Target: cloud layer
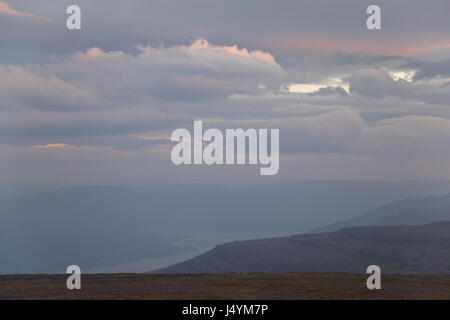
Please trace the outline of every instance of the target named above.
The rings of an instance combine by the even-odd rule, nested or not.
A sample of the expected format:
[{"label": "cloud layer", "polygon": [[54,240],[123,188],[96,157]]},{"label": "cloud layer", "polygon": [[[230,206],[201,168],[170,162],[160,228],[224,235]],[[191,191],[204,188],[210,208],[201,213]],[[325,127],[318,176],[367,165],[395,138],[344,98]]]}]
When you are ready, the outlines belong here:
[{"label": "cloud layer", "polygon": [[[102,36],[102,29],[109,26],[108,21],[103,21],[100,8],[81,0],[90,30],[80,35],[47,30],[53,36],[45,49],[38,43],[32,50],[33,58],[22,57],[29,42],[43,38],[37,34],[54,23],[23,22],[19,18],[29,15],[0,2],[0,12],[13,18],[12,27],[0,31],[0,40],[8,44],[3,52],[0,67],[0,167],[7,171],[7,179],[84,179],[91,181],[117,181],[143,182],[159,176],[161,181],[207,181],[217,179],[252,179],[255,175],[251,168],[174,168],[170,161],[170,142],[167,138],[173,129],[183,127],[190,129],[194,119],[204,120],[205,126],[221,128],[280,128],[282,159],[280,173],[275,179],[419,179],[450,178],[450,169],[444,160],[449,156],[450,122],[450,57],[447,26],[441,26],[441,10],[449,4],[439,1],[428,9],[437,15],[434,20],[419,21],[430,32],[418,31],[415,41],[413,37],[414,26],[406,33],[388,13],[383,27],[397,30],[391,33],[366,34],[366,30],[355,31],[350,22],[363,6],[352,1],[343,2],[344,9],[333,3],[335,15],[324,15],[320,6],[308,1],[310,12],[298,21],[292,13],[298,4],[283,1],[270,12],[268,1],[259,1],[257,8],[240,2],[241,10],[236,11],[237,2],[229,1],[221,8],[222,23],[233,21],[223,28],[214,12],[219,6],[197,0],[211,16],[202,16],[179,3],[189,17],[197,17],[198,25],[185,20],[190,31],[183,34],[179,20],[165,14],[170,32],[148,35],[145,30],[159,30],[163,24],[159,18],[142,20],[140,9],[147,8],[147,2],[135,1],[123,18],[127,21],[134,13],[136,22]],[[410,14],[421,5],[417,2],[405,2],[405,11]],[[389,3],[381,1],[385,8],[391,8],[400,20],[407,18]],[[42,5],[52,18],[57,17],[48,0]],[[329,24],[316,25],[313,19],[329,19]],[[250,12],[258,13],[251,22],[243,17]],[[161,8],[156,0],[150,16]],[[27,12],[43,13],[32,6]],[[110,2],[111,10],[119,6],[117,2]],[[294,23],[309,27],[306,32]],[[334,31],[328,27],[332,22],[337,24]],[[196,33],[213,34],[198,38]],[[175,2],[168,1],[167,6],[175,6]],[[131,25],[146,26],[139,30]],[[113,10],[111,18],[119,14]],[[19,1],[16,7],[24,8]]]}]

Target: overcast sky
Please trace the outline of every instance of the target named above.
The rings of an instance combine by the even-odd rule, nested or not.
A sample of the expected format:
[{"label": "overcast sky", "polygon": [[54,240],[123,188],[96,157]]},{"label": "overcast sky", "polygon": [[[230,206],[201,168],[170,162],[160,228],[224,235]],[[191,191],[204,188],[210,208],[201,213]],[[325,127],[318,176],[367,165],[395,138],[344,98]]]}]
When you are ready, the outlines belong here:
[{"label": "overcast sky", "polygon": [[[411,180],[450,179],[450,0],[423,1],[415,0],[380,1],[216,0],[95,1],[11,0],[0,2],[0,169],[2,181],[66,181],[77,184],[144,184],[190,182],[237,184],[257,182],[262,183],[307,179],[382,180]],[[250,166],[175,167],[170,160],[171,145],[167,139],[175,128],[192,128],[194,119],[203,120],[206,126],[221,128],[280,128],[280,173],[272,177],[259,177],[259,168]],[[82,11],[82,30],[68,31],[65,25],[67,5],[78,4]],[[366,9],[369,4],[378,4],[381,8],[382,30],[367,30],[366,25]]]}]

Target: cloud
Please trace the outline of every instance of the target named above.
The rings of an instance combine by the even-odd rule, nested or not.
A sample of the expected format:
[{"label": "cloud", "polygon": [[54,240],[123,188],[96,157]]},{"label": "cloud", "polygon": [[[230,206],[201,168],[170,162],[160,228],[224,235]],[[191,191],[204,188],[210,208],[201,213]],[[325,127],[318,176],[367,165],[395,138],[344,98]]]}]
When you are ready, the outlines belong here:
[{"label": "cloud", "polygon": [[363,134],[354,142],[354,147],[363,152],[370,152],[376,154],[397,154],[405,157],[406,162],[408,155],[428,155],[431,157],[450,152],[450,148],[447,142],[450,138],[450,119],[428,116],[407,115],[409,116],[386,119],[377,122],[366,127]]},{"label": "cloud", "polygon": [[171,138],[168,136],[141,136],[143,135],[136,137],[139,139],[149,141],[171,141]]},{"label": "cloud", "polygon": [[[130,108],[123,110],[118,109],[112,110],[97,110],[77,112],[57,112],[33,110],[25,110],[1,113],[0,122],[0,138],[11,143],[17,143],[21,141],[39,141],[33,144],[45,144],[49,141],[58,141],[70,139],[76,141],[82,139],[91,139],[97,136],[111,136],[113,141],[118,140],[117,135],[138,135],[150,131],[155,131],[177,127],[191,122],[193,118],[187,115],[177,114],[170,114],[146,108]],[[106,145],[112,145],[110,140]]]},{"label": "cloud", "polygon": [[36,15],[29,13],[24,12],[13,9],[9,4],[3,1],[0,1],[0,14],[3,14],[11,16],[26,18],[31,18],[48,20],[46,18]]},{"label": "cloud", "polygon": [[91,109],[97,106],[101,105],[101,97],[97,96],[88,88],[82,88],[68,82],[64,81],[52,74],[45,75],[26,68],[21,66],[4,66],[0,65],[0,94],[4,97],[0,103],[0,109],[14,109],[23,108],[60,111]]},{"label": "cloud", "polygon": [[270,54],[259,51],[250,51],[246,49],[239,49],[235,46],[214,46],[202,38],[187,46],[177,46],[156,48],[139,46],[137,54],[115,51],[107,52],[95,47],[49,64],[40,66],[0,66],[0,94],[5,98],[0,101],[0,109],[15,109],[22,108],[57,111],[78,111],[100,109],[129,108],[152,104],[158,101],[191,101],[195,102],[223,98],[235,93],[256,93],[261,83],[269,82],[282,75],[283,71]]},{"label": "cloud", "polygon": [[345,53],[337,51],[332,54],[331,59],[338,65],[342,65],[342,66],[358,64],[361,65],[368,65],[373,64],[384,63],[397,60],[403,61],[405,58],[399,55],[375,55],[371,52],[367,54],[355,53],[356,52],[349,53]]},{"label": "cloud", "polygon": [[447,105],[450,98],[450,92],[446,89],[443,81],[432,82],[428,81],[417,81],[413,71],[406,72],[390,71],[384,67],[377,67],[379,68],[362,69],[354,72],[344,79],[350,84],[350,92],[359,94],[371,99],[381,99],[391,96],[401,98],[405,101],[413,101],[417,104],[428,104]]},{"label": "cloud", "polygon": [[428,116],[409,115],[385,119],[371,123],[366,122],[355,110],[348,108],[312,116],[252,120],[237,120],[233,121],[219,120],[212,120],[205,123],[205,127],[230,128],[280,128],[280,149],[283,154],[332,154],[376,156],[385,155],[405,156],[427,154],[441,154],[450,152],[450,146],[448,142],[450,138],[450,119]]},{"label": "cloud", "polygon": [[330,78],[320,83],[294,83],[287,86],[287,91],[290,93],[305,93],[311,95],[327,95],[337,93],[342,95],[346,95],[349,91],[349,84],[345,82],[340,78]]},{"label": "cloud", "polygon": [[[85,169],[94,177],[101,177],[94,169],[101,167],[101,173],[115,175],[122,170],[124,178],[131,166],[137,180],[149,165],[164,181],[168,176],[183,173],[186,168],[173,170],[170,160],[170,132],[176,128],[191,128],[194,119],[202,120],[209,126],[221,128],[280,128],[282,158],[297,159],[298,166],[307,158],[330,166],[336,158],[344,172],[351,172],[353,167],[376,164],[375,158],[385,165],[393,156],[398,164],[422,153],[447,154],[449,137],[448,127],[450,94],[446,74],[447,60],[440,62],[440,69],[411,58],[407,60],[393,56],[350,55],[349,59],[340,63],[333,59],[314,56],[282,63],[276,53],[198,39],[189,44],[149,45],[111,50],[98,47],[77,51],[68,55],[57,55],[47,63],[21,65],[0,65],[0,142],[5,153],[3,163],[18,163],[14,167],[21,171],[21,165],[40,158],[35,167],[45,166],[50,176],[70,172],[75,179]],[[317,172],[307,174],[323,177],[321,169],[316,166]],[[107,171],[101,163],[115,163]],[[208,172],[216,173],[223,169],[210,168]],[[65,163],[75,164],[73,170]]]},{"label": "cloud", "polygon": [[[409,57],[421,55],[433,52],[441,51],[450,49],[450,43],[447,36],[439,37],[425,37],[412,40],[410,39],[400,40],[396,38],[373,39],[369,37],[350,38],[346,36],[327,36],[323,35],[307,36],[284,36],[262,37],[255,42],[266,48],[282,48],[299,52],[305,52],[317,55],[334,55],[338,57],[338,62],[344,63],[368,60],[372,61],[393,59],[399,57]],[[339,54],[353,55],[353,59],[342,59]],[[364,58],[360,58],[365,55],[371,55],[372,59]]]},{"label": "cloud", "polygon": [[[218,46],[210,44],[205,39],[200,39],[187,46],[176,46],[155,48],[148,46],[137,46],[137,54],[120,51],[106,52],[98,48],[91,48],[83,52],[79,52],[65,59],[47,65],[30,68],[3,68],[0,78],[6,81],[2,88],[16,94],[17,90],[11,90],[16,80],[18,86],[21,81],[29,82],[31,86],[20,86],[21,92],[11,97],[25,106],[28,101],[28,107],[33,108],[62,110],[69,109],[109,108],[142,105],[149,104],[151,100],[174,101],[199,101],[223,98],[235,93],[255,93],[262,82],[270,86],[274,79],[283,76],[283,71],[270,54],[259,51],[250,51],[246,49],[239,49],[235,46]],[[33,93],[34,88],[43,91],[40,98]],[[63,106],[58,103],[63,95],[67,102]],[[44,100],[45,91],[49,93]],[[24,101],[28,95],[31,99]]]},{"label": "cloud", "polygon": [[205,39],[200,38],[195,41],[188,47],[184,46],[182,48],[186,51],[203,50],[207,51],[210,56],[211,52],[217,53],[220,55],[224,54],[228,54],[247,58],[252,59],[259,60],[272,66],[276,68],[281,69],[273,56],[269,53],[263,52],[259,50],[250,51],[245,48],[239,49],[237,45],[231,46],[213,46]]},{"label": "cloud", "polygon": [[429,79],[437,77],[450,78],[450,59],[445,60],[429,62],[431,61],[412,61],[405,64],[402,67],[407,69],[408,68],[417,70],[416,75],[415,73],[414,79],[418,80],[423,79]]},{"label": "cloud", "polygon": [[[365,23],[367,3],[356,0],[341,2],[326,0],[280,0],[275,7],[272,0],[229,1],[223,5],[219,2],[211,3],[205,0],[192,0],[188,2],[156,0],[150,2],[140,1],[130,4],[125,11],[120,1],[100,0],[80,0],[76,3],[89,12],[89,31],[74,41],[64,41],[68,32],[61,26],[62,6],[55,6],[54,0],[20,1],[22,11],[38,13],[43,12],[52,19],[51,27],[35,25],[31,28],[20,21],[11,27],[12,20],[0,28],[3,40],[7,40],[8,48],[2,48],[2,58],[13,62],[46,61],[55,53],[69,54],[76,50],[84,51],[94,44],[107,51],[129,48],[138,43],[150,44],[156,48],[162,43],[168,46],[181,43],[185,44],[199,37],[207,37],[217,43],[231,48],[230,42],[244,48],[268,51],[277,56],[277,62],[281,64],[287,62],[297,63],[304,52],[323,52],[362,53],[366,56],[379,56],[378,52],[390,53],[383,55],[414,54],[421,52],[434,52],[448,46],[450,3],[446,0],[425,1],[421,0],[379,0],[377,4],[382,8],[382,30],[371,32],[367,30]],[[33,54],[16,54],[27,51]],[[108,33],[104,30],[115,30]]]},{"label": "cloud", "polygon": [[365,96],[373,98],[380,98],[384,96],[393,92],[393,88],[399,84],[389,75],[388,69],[384,68],[375,68],[373,69],[365,69],[359,70],[355,72],[348,76],[346,80],[350,86],[350,92],[354,93],[358,93]]},{"label": "cloud", "polygon": [[68,147],[68,145],[63,143],[51,143],[53,144],[37,145],[33,145],[32,148],[37,149],[46,149],[63,148]]}]

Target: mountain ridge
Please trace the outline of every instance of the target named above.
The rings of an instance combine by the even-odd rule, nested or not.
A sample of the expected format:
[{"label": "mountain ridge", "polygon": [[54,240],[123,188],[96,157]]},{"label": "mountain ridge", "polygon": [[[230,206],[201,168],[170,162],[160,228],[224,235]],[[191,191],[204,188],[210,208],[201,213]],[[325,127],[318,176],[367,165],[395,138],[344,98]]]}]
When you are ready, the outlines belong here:
[{"label": "mountain ridge", "polygon": [[450,194],[409,198],[393,202],[368,211],[359,216],[311,230],[310,232],[316,233],[336,231],[346,227],[357,226],[380,225],[417,225],[430,223],[438,221],[450,221]]},{"label": "mountain ridge", "polygon": [[335,232],[304,234],[286,237],[232,242],[220,245],[202,255],[178,264],[154,271],[156,273],[219,273],[324,272],[365,273],[367,266],[374,264],[381,267],[382,272],[397,274],[450,274],[450,221],[444,221],[420,226],[373,226],[345,228]]}]

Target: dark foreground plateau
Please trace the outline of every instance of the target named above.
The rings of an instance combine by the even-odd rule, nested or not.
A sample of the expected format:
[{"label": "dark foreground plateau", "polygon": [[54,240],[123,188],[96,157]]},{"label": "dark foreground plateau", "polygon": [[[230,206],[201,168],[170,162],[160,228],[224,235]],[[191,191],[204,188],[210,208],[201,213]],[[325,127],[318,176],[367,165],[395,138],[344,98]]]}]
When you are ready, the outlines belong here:
[{"label": "dark foreground plateau", "polygon": [[192,299],[217,299],[221,300],[244,299],[270,300],[275,299],[446,299],[450,299],[450,276],[424,275],[382,275],[382,289],[371,291],[366,288],[366,280],[368,275],[362,274],[281,273],[270,274],[218,274],[196,275],[107,274],[103,275],[82,275],[82,290],[69,291],[66,287],[67,275],[12,275],[0,276],[0,299],[167,299],[171,300]]}]

